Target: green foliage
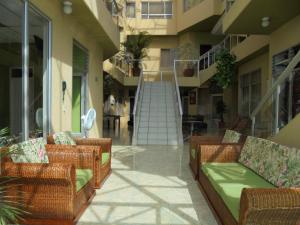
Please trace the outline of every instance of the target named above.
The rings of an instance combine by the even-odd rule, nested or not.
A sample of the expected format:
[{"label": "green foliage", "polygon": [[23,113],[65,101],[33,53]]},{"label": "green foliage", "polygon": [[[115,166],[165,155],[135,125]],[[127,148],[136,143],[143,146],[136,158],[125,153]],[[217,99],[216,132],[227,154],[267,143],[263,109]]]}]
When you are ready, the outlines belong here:
[{"label": "green foliage", "polygon": [[217,72],[213,79],[216,81],[217,85],[222,88],[225,89],[231,85],[233,80],[234,73],[235,67],[236,56],[231,54],[229,50],[225,48],[224,48],[217,54],[216,58],[216,62]]},{"label": "green foliage", "polygon": [[0,181],[0,225],[16,224],[17,220],[22,220],[22,214],[23,216],[26,212],[22,209],[23,203],[20,203],[12,201],[12,196],[8,195],[8,190],[12,188],[12,185],[8,183],[14,178],[3,178],[3,181]]},{"label": "green foliage", "polygon": [[[23,204],[24,203],[16,202],[12,201],[13,197],[8,194],[8,190],[13,187],[12,186],[9,182],[16,178],[5,177],[1,177],[0,184],[0,225],[15,224],[19,220],[21,220],[21,216],[26,213],[22,208]],[[9,136],[9,130],[8,128],[4,128],[0,130],[0,165],[3,158],[11,154],[15,153],[16,152],[11,152],[6,148],[1,148],[7,146],[15,139]]]},{"label": "green foliage", "polygon": [[[122,43],[125,49],[125,54],[130,53],[133,60],[139,60],[139,61],[146,57],[147,57],[147,49],[151,42],[151,38],[148,34],[147,32],[140,32],[136,35],[134,35],[128,36],[126,41]],[[138,61],[137,64],[138,66]]]}]

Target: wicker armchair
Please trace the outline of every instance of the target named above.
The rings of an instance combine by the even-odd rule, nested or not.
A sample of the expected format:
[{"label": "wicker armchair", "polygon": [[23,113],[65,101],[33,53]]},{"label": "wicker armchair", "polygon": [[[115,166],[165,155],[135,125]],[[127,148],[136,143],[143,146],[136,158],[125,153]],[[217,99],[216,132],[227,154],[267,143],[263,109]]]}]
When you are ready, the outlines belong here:
[{"label": "wicker armchair", "polygon": [[[75,143],[76,141],[76,146],[72,146],[73,148],[84,149],[89,146],[96,146],[100,147],[96,152],[96,157],[99,158],[99,163],[95,163],[95,186],[96,188],[100,188],[111,173],[111,157],[112,139],[110,138],[74,138]],[[102,164],[102,153],[109,153],[109,159],[106,163]],[[54,140],[52,135],[49,135],[47,139],[47,143],[53,145],[55,145]]]},{"label": "wicker armchair", "polygon": [[95,194],[94,185],[94,178],[90,180],[78,191],[76,189],[76,168],[93,170],[95,166],[95,151],[87,149],[80,152],[72,148],[68,149],[68,152],[64,151],[65,146],[55,146],[47,145],[46,148],[49,160],[49,164],[19,163],[14,163],[7,159],[2,163],[2,177],[9,176],[19,178],[11,181],[12,186],[8,191],[8,196],[14,196],[11,201],[23,201],[25,210],[30,213],[25,215],[25,220],[20,222],[23,224],[62,224],[64,225],[75,224]]},{"label": "wicker armchair", "polygon": [[207,198],[210,205],[211,205],[222,224],[227,225],[285,225],[289,224],[298,225],[300,224],[300,188],[275,188],[271,189],[267,188],[244,188],[241,195],[240,203],[239,222],[234,218],[222,199],[216,191],[206,176],[201,169],[201,164],[209,162],[217,162],[221,163],[230,162],[237,162],[240,153],[241,147],[240,145],[208,145],[199,145],[199,160],[200,164],[198,181]]}]

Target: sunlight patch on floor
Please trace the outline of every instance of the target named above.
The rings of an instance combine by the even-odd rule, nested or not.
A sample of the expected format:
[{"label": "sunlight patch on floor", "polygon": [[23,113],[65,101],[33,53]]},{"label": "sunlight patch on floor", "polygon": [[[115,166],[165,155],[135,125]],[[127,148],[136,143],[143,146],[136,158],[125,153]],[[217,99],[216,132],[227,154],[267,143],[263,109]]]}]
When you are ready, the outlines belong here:
[{"label": "sunlight patch on floor", "polygon": [[176,147],[158,146],[113,146],[112,174],[101,189],[97,190],[97,194],[93,201],[81,218],[78,224],[85,225],[92,225],[96,224],[103,225],[176,225],[217,225],[199,189],[188,168],[187,153],[186,149]]}]

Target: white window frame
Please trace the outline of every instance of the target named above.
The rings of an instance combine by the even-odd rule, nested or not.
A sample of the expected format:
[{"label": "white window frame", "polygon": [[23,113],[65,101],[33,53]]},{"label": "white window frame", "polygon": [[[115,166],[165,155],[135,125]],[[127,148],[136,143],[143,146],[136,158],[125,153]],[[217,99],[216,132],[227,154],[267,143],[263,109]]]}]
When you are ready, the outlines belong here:
[{"label": "white window frame", "polygon": [[[172,19],[173,15],[173,1],[150,1],[152,2],[148,1],[141,1],[141,18],[144,19]],[[164,8],[164,13],[162,14],[150,14],[149,10],[150,8],[150,4],[153,3],[162,3]],[[142,11],[142,7],[143,3],[147,3],[148,5],[148,10],[147,14],[143,14]],[[166,12],[166,3],[168,3],[171,2],[172,12],[171,14],[167,13]],[[151,17],[156,17],[161,16],[161,18],[153,18]]]}]

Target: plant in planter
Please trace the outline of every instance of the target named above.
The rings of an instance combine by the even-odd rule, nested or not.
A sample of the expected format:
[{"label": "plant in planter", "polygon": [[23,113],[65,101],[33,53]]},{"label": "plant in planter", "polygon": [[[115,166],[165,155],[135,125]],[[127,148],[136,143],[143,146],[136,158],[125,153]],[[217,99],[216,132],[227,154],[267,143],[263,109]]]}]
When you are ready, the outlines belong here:
[{"label": "plant in planter", "polygon": [[124,53],[127,57],[129,53],[131,55],[128,57],[132,58],[128,60],[132,62],[133,69],[132,67],[134,77],[135,76],[139,76],[141,71],[140,66],[141,60],[147,57],[147,47],[150,45],[151,39],[147,32],[140,32],[136,35],[134,35],[128,36],[126,41],[121,44],[125,47]]},{"label": "plant in planter", "polygon": [[216,59],[216,64],[217,72],[215,76],[213,78],[217,85],[222,88],[225,89],[231,85],[233,80],[234,72],[235,68],[236,56],[232,54],[231,54],[229,50],[225,48],[224,48],[217,54]]},{"label": "plant in planter", "polygon": [[[194,60],[198,58],[197,52],[194,46],[190,43],[186,43],[186,44],[180,46],[178,50],[179,58],[182,60]],[[195,72],[195,63],[192,61],[187,61],[186,63],[185,61],[185,66],[183,69],[183,75],[186,77],[190,77],[194,76]]]},{"label": "plant in planter", "polygon": [[[6,177],[0,176],[0,225],[15,224],[22,219],[22,214],[23,216],[26,212],[22,209],[23,204],[19,202],[14,202],[11,200],[11,196],[8,195],[8,191],[11,187],[10,181],[15,178]],[[9,128],[5,128],[0,130],[0,167],[3,158],[8,156],[13,153],[8,150],[6,149],[8,148],[2,148],[11,144],[16,139],[13,137],[8,136],[9,132]],[[0,174],[1,176],[1,172],[0,170]]]},{"label": "plant in planter", "polygon": [[220,117],[219,128],[223,128],[225,126],[224,117],[225,112],[226,114],[227,108],[224,102],[222,101],[224,100],[221,100],[217,102],[216,105],[216,112],[219,116]]}]

